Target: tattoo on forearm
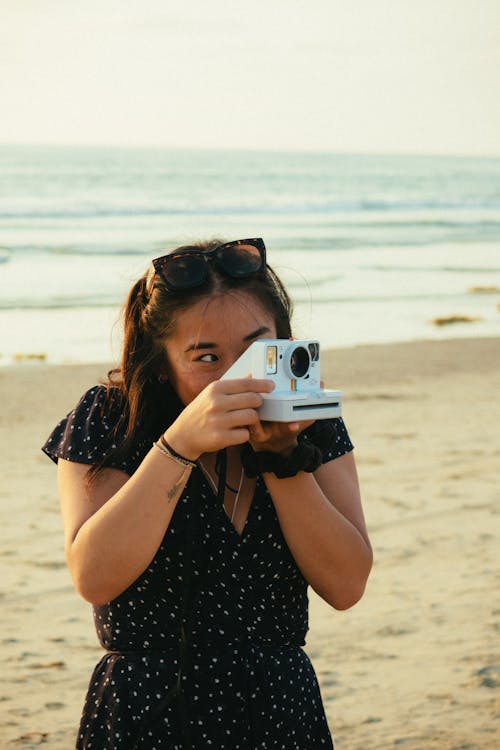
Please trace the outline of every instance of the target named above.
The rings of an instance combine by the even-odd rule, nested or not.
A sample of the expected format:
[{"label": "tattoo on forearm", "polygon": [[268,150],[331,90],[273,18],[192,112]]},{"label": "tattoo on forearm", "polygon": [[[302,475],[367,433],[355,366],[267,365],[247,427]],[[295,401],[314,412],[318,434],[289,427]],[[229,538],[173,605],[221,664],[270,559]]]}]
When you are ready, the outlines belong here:
[{"label": "tattoo on forearm", "polygon": [[186,473],[190,472],[192,467],[186,467],[179,478],[167,492],[168,504],[176,497],[186,482],[185,477]]},{"label": "tattoo on forearm", "polygon": [[168,491],[167,494],[169,504],[176,496],[178,492],[182,485],[182,478],[176,482]]},{"label": "tattoo on forearm", "polygon": [[177,496],[179,492],[182,488],[185,483],[184,477],[186,476],[186,471],[183,471],[179,478],[170,488],[167,492],[168,502],[171,503],[173,499]]}]

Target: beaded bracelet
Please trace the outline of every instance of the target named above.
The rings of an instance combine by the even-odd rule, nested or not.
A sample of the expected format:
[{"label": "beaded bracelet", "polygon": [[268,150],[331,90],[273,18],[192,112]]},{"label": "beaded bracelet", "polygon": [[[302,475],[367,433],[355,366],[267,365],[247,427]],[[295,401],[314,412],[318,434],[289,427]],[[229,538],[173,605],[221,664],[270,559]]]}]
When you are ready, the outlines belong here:
[{"label": "beaded bracelet", "polygon": [[196,462],[190,460],[182,456],[172,449],[165,439],[163,435],[161,435],[160,439],[152,444],[170,458],[185,467],[195,468],[197,466]]}]

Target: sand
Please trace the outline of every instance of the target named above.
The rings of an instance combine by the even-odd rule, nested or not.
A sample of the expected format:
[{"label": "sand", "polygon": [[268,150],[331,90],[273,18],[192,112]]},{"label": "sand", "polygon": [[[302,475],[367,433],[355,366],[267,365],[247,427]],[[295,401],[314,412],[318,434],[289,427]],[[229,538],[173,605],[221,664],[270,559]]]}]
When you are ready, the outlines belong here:
[{"label": "sand", "polygon": [[[500,646],[499,554],[500,384],[500,342],[491,338],[353,348],[323,355],[323,372],[328,385],[341,387],[345,394],[344,415],[355,445],[367,519],[375,552],[375,564],[364,599],[349,611],[336,612],[312,594],[311,599],[311,627],[306,648],[315,663],[336,747],[351,750],[385,750],[400,746],[407,750],[482,750],[500,747]],[[1,495],[1,621],[0,748],[45,746],[65,750],[72,748],[90,672],[101,655],[94,633],[90,606],[75,594],[64,562],[62,532],[56,489],[56,470],[38,449],[51,428],[72,407],[84,389],[96,383],[106,369],[101,365],[72,367],[29,364],[0,370],[2,471]]]}]

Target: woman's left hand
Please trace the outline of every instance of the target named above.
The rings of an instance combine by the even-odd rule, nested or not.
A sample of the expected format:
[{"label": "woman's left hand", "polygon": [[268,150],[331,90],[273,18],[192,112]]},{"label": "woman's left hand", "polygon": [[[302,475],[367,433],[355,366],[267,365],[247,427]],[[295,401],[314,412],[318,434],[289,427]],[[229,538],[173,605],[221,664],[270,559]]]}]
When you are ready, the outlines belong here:
[{"label": "woman's left hand", "polygon": [[[249,441],[251,446],[255,452],[264,451],[270,451],[279,453],[285,456],[289,455],[297,445],[297,438],[299,434],[313,424],[315,420],[307,420],[309,421],[292,422],[288,423],[274,422],[264,422],[260,421],[249,427],[250,434]],[[324,389],[324,381],[320,380],[320,387]]]},{"label": "woman's left hand", "polygon": [[279,453],[285,456],[292,451],[297,444],[297,436],[304,430],[314,422],[314,420],[286,423],[278,422],[259,421],[255,424],[248,427],[250,435],[249,440],[251,446],[255,452],[268,451]]}]

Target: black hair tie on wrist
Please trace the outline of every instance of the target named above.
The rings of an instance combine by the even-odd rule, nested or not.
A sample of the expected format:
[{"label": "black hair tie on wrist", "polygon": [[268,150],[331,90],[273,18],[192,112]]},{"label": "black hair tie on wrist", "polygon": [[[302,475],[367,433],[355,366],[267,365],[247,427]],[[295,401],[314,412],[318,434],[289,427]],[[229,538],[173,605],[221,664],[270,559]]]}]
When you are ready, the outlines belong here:
[{"label": "black hair tie on wrist", "polygon": [[285,457],[278,453],[269,451],[255,452],[248,443],[243,446],[241,454],[241,460],[246,475],[251,478],[266,472],[274,473],[279,478],[293,477],[301,471],[312,472],[320,466],[323,458],[321,449],[312,443],[308,438],[299,441],[290,456]]}]

